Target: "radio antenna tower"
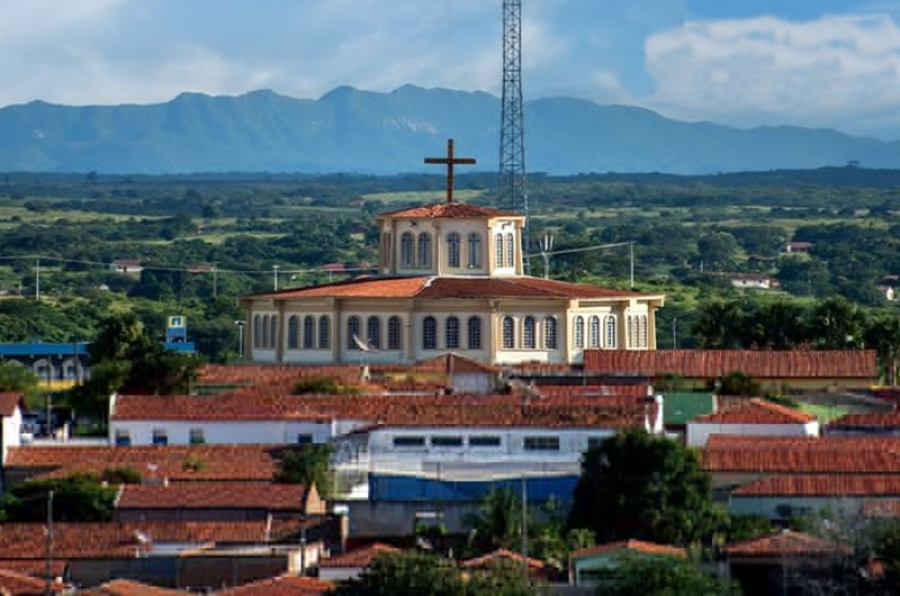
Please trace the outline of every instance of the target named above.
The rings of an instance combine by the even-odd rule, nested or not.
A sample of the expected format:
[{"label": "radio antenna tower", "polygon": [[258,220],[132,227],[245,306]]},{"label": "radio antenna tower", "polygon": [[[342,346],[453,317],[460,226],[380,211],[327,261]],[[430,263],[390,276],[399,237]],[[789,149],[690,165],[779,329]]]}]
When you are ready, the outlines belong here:
[{"label": "radio antenna tower", "polygon": [[525,225],[522,236],[522,251],[526,275],[530,275],[530,261],[528,257],[530,244],[528,202],[525,184],[524,114],[521,77],[521,0],[503,0],[503,72],[499,172],[498,207],[521,213],[525,216]]}]

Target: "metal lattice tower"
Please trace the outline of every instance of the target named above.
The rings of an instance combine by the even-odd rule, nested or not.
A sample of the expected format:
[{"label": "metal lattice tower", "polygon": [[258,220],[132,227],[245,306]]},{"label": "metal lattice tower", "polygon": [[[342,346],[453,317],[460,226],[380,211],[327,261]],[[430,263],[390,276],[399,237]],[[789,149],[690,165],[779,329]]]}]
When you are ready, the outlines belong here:
[{"label": "metal lattice tower", "polygon": [[524,113],[521,76],[521,0],[503,0],[503,70],[498,199],[498,207],[525,214],[526,220],[522,238],[525,272],[530,275],[530,263],[527,256],[530,244],[528,218],[528,202],[525,184]]}]

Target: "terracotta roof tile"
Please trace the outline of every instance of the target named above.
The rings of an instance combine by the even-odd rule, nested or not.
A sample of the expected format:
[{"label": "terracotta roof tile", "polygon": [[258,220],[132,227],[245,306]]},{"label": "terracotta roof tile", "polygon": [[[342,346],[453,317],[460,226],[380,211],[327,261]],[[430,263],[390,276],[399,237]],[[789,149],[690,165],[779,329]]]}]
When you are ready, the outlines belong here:
[{"label": "terracotta roof tile", "polygon": [[802,437],[712,435],[701,453],[701,461],[705,470],[715,473],[820,473],[853,474],[869,473],[900,474],[900,437],[846,437],[840,436]]},{"label": "terracotta roof tile", "polygon": [[[47,564],[46,559],[0,559],[0,569],[2,569],[37,578],[42,579],[46,578]],[[54,558],[51,571],[52,577],[57,578],[63,577],[66,573],[68,565],[67,561]]]},{"label": "terracotta roof tile", "polygon": [[511,561],[520,565],[526,563],[529,568],[533,570],[540,570],[546,567],[546,564],[541,560],[529,557],[525,557],[521,554],[505,549],[499,549],[478,557],[465,560],[460,563],[460,566],[464,568],[485,568],[496,562]]},{"label": "terracotta roof tile", "polygon": [[[82,446],[68,445],[40,446],[32,445],[10,448],[6,464],[8,468],[31,469],[35,471],[54,471],[55,476],[68,475],[74,472],[92,472],[99,475],[106,469],[128,467],[135,469],[146,479],[197,480],[267,481],[273,478],[277,470],[278,446],[251,444],[233,444],[229,445],[116,446]],[[202,466],[192,466],[191,462],[201,462]]]},{"label": "terracotta roof tile", "polygon": [[[43,579],[6,569],[0,568],[0,593],[11,596],[44,596],[46,593],[47,582]],[[53,591],[57,593],[61,592],[66,586],[54,582]]]},{"label": "terracotta roof tile", "polygon": [[570,559],[579,559],[622,550],[638,552],[643,554],[673,556],[682,558],[687,556],[687,552],[684,548],[632,539],[631,540],[614,542],[602,544],[574,551],[570,555]]},{"label": "terracotta roof tile", "polygon": [[849,430],[854,428],[867,429],[878,429],[885,430],[900,428],[900,411],[895,410],[888,412],[879,412],[855,413],[847,414],[830,422],[828,426],[829,429],[836,429]]},{"label": "terracotta roof tile", "polygon": [[749,557],[772,558],[788,556],[803,557],[833,554],[837,552],[847,552],[849,548],[835,542],[786,529],[773,534],[728,544],[723,548],[729,557]]},{"label": "terracotta roof tile", "polygon": [[373,543],[373,544],[346,552],[338,555],[320,560],[319,565],[322,568],[363,568],[369,566],[373,559],[380,555],[401,553],[400,549],[384,543]]},{"label": "terracotta roof tile", "polygon": [[185,596],[191,592],[158,587],[128,579],[116,579],[96,587],[85,590],[80,590],[78,594],[93,596]]},{"label": "terracotta roof tile", "polygon": [[495,208],[478,206],[459,202],[444,202],[431,205],[402,209],[380,214],[377,219],[392,218],[416,219],[423,218],[480,218],[493,217],[522,218],[522,214],[500,210]]},{"label": "terracotta roof tile", "polygon": [[20,392],[0,392],[0,416],[8,417],[14,414],[16,407],[23,406],[24,408],[24,395]]},{"label": "terracotta roof tile", "polygon": [[740,486],[731,492],[732,497],[757,497],[770,496],[793,497],[874,497],[900,496],[900,475],[867,474],[792,474],[771,476]]},{"label": "terracotta roof tile", "polygon": [[117,503],[117,509],[224,509],[228,508],[245,509],[259,509],[289,511],[303,511],[307,491],[305,486],[297,484],[267,483],[260,482],[180,482],[155,485],[124,485]]},{"label": "terracotta roof tile", "polygon": [[776,351],[734,350],[665,350],[649,351],[585,349],[584,361],[586,371],[652,376],[673,373],[692,378],[714,378],[738,371],[757,379],[776,378],[840,378],[875,379],[877,372],[875,352],[871,350],[816,351],[810,350]]},{"label": "terracotta roof tile", "polygon": [[704,415],[693,419],[688,423],[746,424],[804,424],[817,421],[816,417],[800,410],[780,405],[767,400],[754,398],[745,404],[736,408]]},{"label": "terracotta roof tile", "polygon": [[335,589],[336,583],[316,578],[291,575],[283,575],[276,577],[246,584],[217,592],[218,596],[321,596]]}]

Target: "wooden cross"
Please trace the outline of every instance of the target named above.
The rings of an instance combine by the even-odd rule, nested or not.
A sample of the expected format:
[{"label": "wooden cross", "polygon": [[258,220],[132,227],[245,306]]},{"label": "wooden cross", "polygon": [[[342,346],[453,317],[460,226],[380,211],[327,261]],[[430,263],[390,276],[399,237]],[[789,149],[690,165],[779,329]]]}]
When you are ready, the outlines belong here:
[{"label": "wooden cross", "polygon": [[437,158],[425,158],[424,164],[445,164],[447,167],[447,203],[453,203],[453,177],[454,165],[468,165],[477,163],[474,158],[454,158],[454,144],[453,139],[449,139],[447,145],[447,157]]}]

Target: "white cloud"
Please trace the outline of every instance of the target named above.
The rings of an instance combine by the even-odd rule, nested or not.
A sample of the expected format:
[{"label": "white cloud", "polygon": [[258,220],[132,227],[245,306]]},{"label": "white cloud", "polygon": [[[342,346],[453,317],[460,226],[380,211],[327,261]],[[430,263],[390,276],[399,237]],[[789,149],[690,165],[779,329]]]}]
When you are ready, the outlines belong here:
[{"label": "white cloud", "polygon": [[886,15],[861,16],[830,16],[811,21],[795,22],[769,17],[691,23],[650,36],[646,44],[646,67],[656,83],[656,90],[641,102],[672,117],[732,122],[751,125],[791,122],[809,126],[832,126],[846,130],[869,132],[867,122],[875,114],[883,115],[900,103],[900,28]]}]

